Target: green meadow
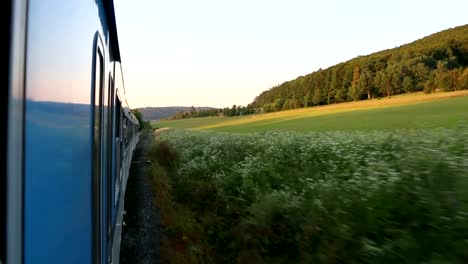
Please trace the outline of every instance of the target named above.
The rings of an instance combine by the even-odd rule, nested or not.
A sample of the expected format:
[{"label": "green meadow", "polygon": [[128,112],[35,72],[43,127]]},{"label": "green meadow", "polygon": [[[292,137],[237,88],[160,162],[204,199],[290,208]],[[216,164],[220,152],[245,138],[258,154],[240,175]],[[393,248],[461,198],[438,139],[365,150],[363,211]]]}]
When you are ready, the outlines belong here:
[{"label": "green meadow", "polygon": [[153,127],[165,127],[195,130],[205,130],[240,133],[266,131],[298,131],[302,132],[311,131],[348,131],[352,130],[365,131],[371,130],[435,128],[440,127],[451,128],[468,121],[468,94],[465,90],[461,92],[445,93],[437,95],[427,95],[422,93],[396,96],[389,99],[372,100],[317,107],[307,108],[256,115],[233,117],[214,117],[185,119],[153,123]]},{"label": "green meadow", "polygon": [[171,263],[467,263],[468,231],[468,97],[466,92],[427,94],[408,94],[386,99],[364,101],[231,118],[225,117],[197,118],[158,123],[153,126],[178,128],[158,132],[158,138],[147,157],[152,160],[150,170],[157,194],[156,202],[169,235],[162,255]]}]

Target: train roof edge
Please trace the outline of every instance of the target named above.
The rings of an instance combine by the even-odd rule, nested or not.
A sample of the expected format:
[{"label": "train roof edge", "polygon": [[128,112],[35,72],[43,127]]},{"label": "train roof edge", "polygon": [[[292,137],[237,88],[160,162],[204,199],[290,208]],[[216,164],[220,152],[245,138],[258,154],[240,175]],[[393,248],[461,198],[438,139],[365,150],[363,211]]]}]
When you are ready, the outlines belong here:
[{"label": "train roof edge", "polygon": [[[115,14],[114,5],[114,0],[104,0],[103,3],[105,14],[107,25],[108,25],[110,42],[110,53],[111,61],[118,61],[120,64],[120,70],[123,72],[121,62],[122,64],[119,45],[117,29]],[[134,123],[139,123],[138,120],[133,113],[126,99],[125,82],[124,84],[123,91],[124,93],[125,103],[127,107],[128,111],[125,111],[125,115],[129,117]],[[122,77],[123,79],[123,73]]]},{"label": "train roof edge", "polygon": [[117,61],[121,62],[121,56],[119,46],[117,30],[117,29],[114,6],[114,1],[112,0],[104,0],[103,3],[106,20],[109,29],[110,51],[111,60],[113,61]]}]

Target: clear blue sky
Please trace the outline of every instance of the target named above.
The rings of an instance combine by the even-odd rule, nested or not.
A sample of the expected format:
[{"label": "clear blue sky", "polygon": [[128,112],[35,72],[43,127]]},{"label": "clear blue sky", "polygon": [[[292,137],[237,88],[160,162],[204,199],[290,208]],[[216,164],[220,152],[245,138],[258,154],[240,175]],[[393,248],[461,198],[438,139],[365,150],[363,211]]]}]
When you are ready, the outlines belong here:
[{"label": "clear blue sky", "polygon": [[153,0],[115,0],[115,9],[128,101],[132,108],[148,106],[205,106],[222,107],[248,104],[261,92],[283,82],[358,56],[401,45],[442,30],[468,23],[468,0],[400,0],[382,1],[360,0],[356,1],[336,0],[239,0],[233,1],[211,0],[171,0],[167,1]]}]

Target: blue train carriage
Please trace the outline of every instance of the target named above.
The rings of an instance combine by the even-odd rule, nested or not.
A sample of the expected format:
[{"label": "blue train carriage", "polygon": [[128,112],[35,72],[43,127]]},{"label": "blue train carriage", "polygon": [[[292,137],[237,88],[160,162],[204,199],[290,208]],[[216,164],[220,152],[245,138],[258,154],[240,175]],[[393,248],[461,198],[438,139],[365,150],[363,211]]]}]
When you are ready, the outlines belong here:
[{"label": "blue train carriage", "polygon": [[5,131],[0,147],[6,158],[2,160],[2,167],[1,203],[0,263],[80,263],[119,263],[119,257],[125,189],[134,148],[138,141],[138,121],[132,113],[125,97],[125,89],[113,2],[109,0],[98,1],[24,0],[6,0],[2,5],[2,30],[10,36],[2,39],[9,49],[1,52],[6,59],[1,61],[7,70],[0,79],[8,89],[2,89],[3,127]]}]

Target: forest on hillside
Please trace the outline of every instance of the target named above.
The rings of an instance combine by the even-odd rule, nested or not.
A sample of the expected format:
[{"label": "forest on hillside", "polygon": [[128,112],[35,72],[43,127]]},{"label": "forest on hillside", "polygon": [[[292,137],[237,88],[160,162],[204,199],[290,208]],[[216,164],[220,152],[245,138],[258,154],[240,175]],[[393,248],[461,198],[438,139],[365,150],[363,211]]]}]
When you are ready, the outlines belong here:
[{"label": "forest on hillside", "polygon": [[468,24],[436,33],[416,41],[399,47],[378,52],[365,56],[361,56],[325,69],[320,69],[314,72],[283,83],[263,92],[255,98],[253,102],[245,106],[234,106],[221,109],[190,110],[179,112],[164,120],[212,116],[234,116],[285,110],[383,97],[412,92],[423,91],[427,93],[468,89]]},{"label": "forest on hillside", "polygon": [[382,51],[365,56],[361,56],[326,69],[321,69],[312,73],[281,84],[261,93],[251,105],[256,108],[261,108],[266,112],[285,110],[304,107],[337,103],[389,96],[409,92],[424,91],[429,93],[441,90],[448,91],[468,89],[468,24],[437,33],[411,43],[392,49]]},{"label": "forest on hillside", "polygon": [[193,110],[198,111],[206,111],[215,108],[207,107],[196,107],[176,106],[173,106],[169,107],[145,107],[135,109],[138,110],[142,115],[143,120],[148,121],[156,121],[162,119],[167,118],[178,113],[189,112]]}]

